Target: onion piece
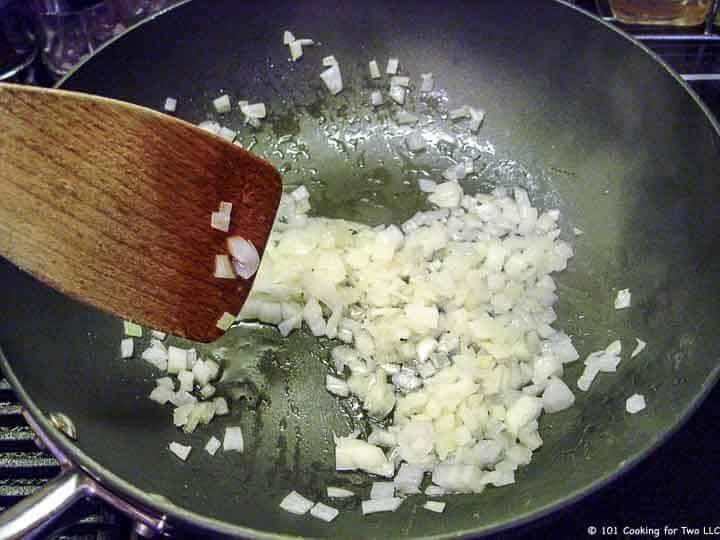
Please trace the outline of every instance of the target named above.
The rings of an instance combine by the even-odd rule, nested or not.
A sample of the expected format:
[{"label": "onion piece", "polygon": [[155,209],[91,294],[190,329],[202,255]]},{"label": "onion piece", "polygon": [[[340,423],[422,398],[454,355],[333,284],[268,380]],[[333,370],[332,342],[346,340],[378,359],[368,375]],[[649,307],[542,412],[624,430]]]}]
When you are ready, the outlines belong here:
[{"label": "onion piece", "polygon": [[187,361],[187,350],[172,346],[168,347],[168,362],[167,369],[168,373],[172,373],[177,374],[184,370],[186,370],[188,366]]},{"label": "onion piece", "polygon": [[391,76],[390,83],[391,86],[400,86],[405,88],[409,88],[410,84],[410,77],[404,76],[396,76]]},{"label": "onion piece", "polygon": [[177,99],[171,97],[167,97],[164,103],[163,109],[168,112],[174,112],[176,111],[177,103]]},{"label": "onion piece", "polygon": [[470,107],[469,110],[471,119],[469,125],[470,131],[474,132],[478,131],[482,124],[485,118],[485,111],[482,109],[477,109]]},{"label": "onion piece", "polygon": [[434,501],[427,501],[422,507],[433,512],[439,513],[443,513],[446,506],[446,502]]},{"label": "onion piece", "polygon": [[312,516],[322,520],[326,522],[331,522],[339,515],[339,510],[324,504],[320,502],[318,502],[311,508],[310,513]]},{"label": "onion piece", "polygon": [[120,352],[121,358],[125,359],[133,356],[134,348],[134,338],[126,338],[121,341]]},{"label": "onion piece", "polygon": [[632,352],[630,357],[631,359],[637,356],[638,355],[646,348],[647,344],[646,342],[638,338],[636,338],[636,340],[637,344],[635,348]]},{"label": "onion piece", "polygon": [[248,104],[241,107],[241,111],[246,117],[261,119],[266,117],[267,112],[266,107],[264,103],[257,103],[253,104]]},{"label": "onion piece", "polygon": [[407,463],[402,463],[393,481],[397,490],[402,493],[409,494],[413,494],[420,493],[420,486],[423,480],[425,472],[423,468],[418,466]]},{"label": "onion piece", "polygon": [[463,106],[449,111],[449,118],[452,120],[457,120],[471,117],[470,116],[470,108],[467,106]]},{"label": "onion piece", "polygon": [[361,507],[363,515],[381,512],[394,512],[399,508],[403,500],[402,498],[396,497],[391,498],[368,500],[362,501]]},{"label": "onion piece", "polygon": [[378,64],[376,60],[371,60],[369,63],[370,78],[373,79],[378,79],[381,77],[381,73]]},{"label": "onion piece", "polygon": [[395,484],[392,482],[374,482],[372,485],[370,495],[370,499],[376,500],[377,499],[386,499],[393,498],[395,494]]},{"label": "onion piece", "polygon": [[159,387],[165,387],[171,389],[169,390],[174,390],[174,382],[172,378],[168,377],[162,377],[157,379],[156,380],[156,385]]},{"label": "onion piece", "polygon": [[580,236],[584,234],[584,232],[582,229],[575,227],[573,227],[573,234],[576,236]]},{"label": "onion piece", "polygon": [[215,408],[215,416],[221,416],[229,414],[229,408],[226,399],[223,397],[216,397],[213,401]]},{"label": "onion piece", "polygon": [[199,391],[200,394],[203,399],[208,399],[212,397],[216,393],[216,389],[213,385],[209,384],[205,384],[207,385],[202,386]]},{"label": "onion piece", "polygon": [[216,327],[226,332],[232,325],[235,321],[236,317],[228,312],[224,312],[220,317],[216,323]]},{"label": "onion piece", "polygon": [[215,255],[215,262],[214,277],[221,279],[236,279],[235,273],[233,269],[233,265],[231,261],[229,256],[225,254]]},{"label": "onion piece", "polygon": [[244,441],[242,431],[240,427],[226,427],[223,443],[223,451],[237,451],[242,453],[244,450]]},{"label": "onion piece", "polygon": [[437,186],[436,182],[430,179],[424,178],[418,179],[418,186],[420,190],[425,193],[430,193],[434,192]]},{"label": "onion piece", "polygon": [[223,232],[228,232],[230,224],[231,219],[229,213],[219,212],[211,212],[211,227],[214,229],[219,230]]},{"label": "onion piece", "polygon": [[156,386],[149,395],[149,399],[163,405],[169,402],[174,398],[175,394],[174,390],[165,386]]},{"label": "onion piece", "polygon": [[442,496],[447,494],[447,491],[443,488],[439,486],[430,484],[425,490],[424,493],[428,496]]},{"label": "onion piece", "polygon": [[342,488],[329,486],[327,489],[327,496],[330,498],[346,498],[355,496],[355,493],[349,490]]},{"label": "onion piece", "polygon": [[301,46],[311,46],[315,44],[314,40],[313,40],[309,38],[301,38],[296,40]]},{"label": "onion piece", "polygon": [[389,92],[390,98],[398,104],[403,105],[405,101],[406,92],[405,88],[398,86],[391,86]]},{"label": "onion piece", "polygon": [[558,412],[566,409],[573,405],[575,401],[575,396],[566,384],[557,377],[553,377],[543,391],[542,398],[543,408],[545,412],[550,413]]},{"label": "onion piece", "polygon": [[328,67],[338,64],[338,62],[334,56],[335,55],[331,55],[324,57],[322,60],[322,65]]},{"label": "onion piece", "polygon": [[292,61],[295,62],[303,56],[303,50],[302,45],[298,39],[289,44],[289,49]]},{"label": "onion piece", "polygon": [[257,271],[260,261],[260,257],[258,252],[254,245],[249,241],[239,236],[232,236],[227,239],[228,250],[231,256],[234,269],[237,275],[245,279],[251,278]]},{"label": "onion piece", "polygon": [[625,309],[631,307],[631,293],[629,289],[624,289],[618,291],[616,298],[614,302],[614,307],[616,310]]},{"label": "onion piece", "polygon": [[292,32],[288,30],[285,30],[283,34],[283,43],[284,45],[288,45],[296,40]]},{"label": "onion piece", "polygon": [[178,380],[180,384],[180,389],[189,392],[193,391],[194,381],[193,372],[185,370],[184,371],[180,371],[177,375]]},{"label": "onion piece", "polygon": [[167,337],[167,333],[155,330],[152,330],[151,334],[153,338],[157,339],[161,341],[165,339]]},{"label": "onion piece", "polygon": [[197,127],[206,131],[214,134],[218,134],[221,128],[220,124],[214,121],[207,120],[200,123]]},{"label": "onion piece", "polygon": [[135,323],[125,320],[127,321],[123,321],[125,335],[131,337],[142,337],[143,332],[141,326]]},{"label": "onion piece", "polygon": [[229,142],[233,142],[233,141],[237,135],[237,132],[233,130],[226,127],[221,127],[221,128],[217,134],[222,138],[227,141]]},{"label": "onion piece", "polygon": [[182,461],[186,461],[192,449],[192,446],[186,446],[176,442],[170,442],[169,446],[169,450]]},{"label": "onion piece", "polygon": [[399,67],[399,60],[398,58],[390,57],[387,63],[386,70],[386,74],[393,75],[397,74]]},{"label": "onion piece", "polygon": [[214,99],[212,103],[217,113],[226,113],[231,111],[231,106],[230,97],[227,95],[223,95],[215,99]]},{"label": "onion piece", "polygon": [[402,125],[415,124],[419,120],[418,116],[404,110],[401,110],[396,113],[396,121],[398,125]]},{"label": "onion piece", "polygon": [[332,95],[336,95],[343,90],[343,84],[341,72],[338,63],[321,72],[320,77]]},{"label": "onion piece", "polygon": [[377,91],[372,91],[370,97],[371,105],[375,107],[377,107],[383,105],[384,100],[381,92],[376,90]]},{"label": "onion piece", "polygon": [[425,73],[421,75],[421,79],[420,92],[427,93],[432,92],[434,88],[434,82],[433,73]]},{"label": "onion piece", "polygon": [[221,441],[214,436],[212,436],[204,447],[208,454],[214,456],[221,446]]},{"label": "onion piece", "polygon": [[392,463],[388,461],[381,449],[364,441],[349,437],[341,437],[336,440],[335,456],[336,458],[336,471],[361,469],[367,472],[381,476],[389,477],[393,476],[394,471],[394,467]]},{"label": "onion piece", "polygon": [[345,397],[349,396],[350,391],[347,382],[343,380],[328,374],[326,377],[326,388],[330,393],[340,397]]},{"label": "onion piece", "polygon": [[427,144],[421,133],[414,131],[407,136],[405,140],[407,146],[409,151],[416,153],[425,150]]},{"label": "onion piece", "polygon": [[631,414],[635,414],[645,409],[646,407],[646,402],[644,396],[636,393],[629,397],[626,401],[626,411]]},{"label": "onion piece", "polygon": [[163,371],[167,370],[168,353],[164,346],[160,342],[154,343],[142,352],[141,358],[157,367],[159,369]]},{"label": "onion piece", "polygon": [[281,502],[279,506],[284,510],[297,515],[303,515],[309,511],[313,507],[315,503],[304,497],[295,491],[291,491]]}]

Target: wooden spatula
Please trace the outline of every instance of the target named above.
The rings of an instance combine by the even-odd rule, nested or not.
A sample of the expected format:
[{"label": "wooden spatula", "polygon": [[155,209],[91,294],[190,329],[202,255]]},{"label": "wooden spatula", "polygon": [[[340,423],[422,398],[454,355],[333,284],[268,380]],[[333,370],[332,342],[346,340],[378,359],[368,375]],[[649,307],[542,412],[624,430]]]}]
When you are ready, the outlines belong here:
[{"label": "wooden spatula", "polygon": [[[193,340],[209,342],[223,334],[220,318],[238,313],[250,289],[253,279],[221,279],[214,277],[216,255],[228,253],[226,238],[237,235],[251,242],[262,255],[280,199],[281,181],[278,172],[268,163],[210,133],[172,117],[131,104],[73,92],[0,84],[0,255],[63,293],[129,320]],[[211,213],[218,210],[221,201],[233,203],[229,233],[211,228]]]}]

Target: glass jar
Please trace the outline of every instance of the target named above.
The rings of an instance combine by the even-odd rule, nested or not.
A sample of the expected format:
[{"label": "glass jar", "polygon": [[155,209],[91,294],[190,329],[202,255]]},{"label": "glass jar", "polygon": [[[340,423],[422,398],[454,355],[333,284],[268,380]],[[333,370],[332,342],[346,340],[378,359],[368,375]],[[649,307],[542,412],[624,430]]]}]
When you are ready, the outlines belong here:
[{"label": "glass jar", "polygon": [[686,26],[695,26],[703,24],[712,6],[712,0],[609,0],[610,7],[615,18],[620,22],[628,24]]}]

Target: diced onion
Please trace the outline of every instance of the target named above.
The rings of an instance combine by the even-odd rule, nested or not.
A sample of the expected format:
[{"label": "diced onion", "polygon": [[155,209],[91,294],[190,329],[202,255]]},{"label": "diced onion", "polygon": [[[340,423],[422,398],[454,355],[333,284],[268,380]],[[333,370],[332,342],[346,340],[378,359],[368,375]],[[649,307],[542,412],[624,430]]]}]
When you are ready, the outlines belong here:
[{"label": "diced onion", "polygon": [[406,90],[402,87],[398,86],[391,86],[389,92],[391,99],[398,104],[403,105],[405,101]]},{"label": "diced onion", "polygon": [[178,374],[182,371],[187,369],[187,350],[172,346],[168,347],[168,362],[167,369],[168,373]]},{"label": "diced onion", "polygon": [[231,106],[230,97],[227,95],[223,95],[213,100],[213,106],[218,113],[226,113],[231,111]]},{"label": "diced onion", "polygon": [[616,298],[614,302],[614,306],[616,310],[625,309],[631,307],[631,293],[629,289],[623,289],[618,291]]},{"label": "diced onion", "polygon": [[471,107],[469,108],[471,121],[470,119],[469,127],[472,132],[477,132],[482,125],[485,118],[485,111],[482,109],[476,109]]},{"label": "diced onion", "polygon": [[342,488],[329,486],[327,489],[327,496],[330,498],[346,498],[355,496],[355,493],[349,490]]},{"label": "diced onion", "polygon": [[396,113],[396,122],[400,125],[415,124],[419,120],[418,116],[404,110],[401,110]]},{"label": "diced onion", "polygon": [[341,72],[338,64],[335,64],[324,71],[319,75],[332,95],[335,95],[339,93],[343,90],[343,84]]},{"label": "diced onion", "polygon": [[331,375],[326,375],[326,389],[331,393],[338,396],[342,397],[346,397],[350,394],[349,388],[347,382]]},{"label": "diced onion", "polygon": [[325,57],[322,60],[322,65],[328,67],[338,64],[338,62],[334,56],[330,55]]},{"label": "diced onion", "polygon": [[393,498],[395,494],[395,484],[392,482],[374,482],[371,488],[370,499],[386,499]]},{"label": "diced onion", "polygon": [[381,77],[381,73],[378,65],[376,60],[371,60],[369,63],[369,67],[370,75],[371,79],[378,79]]},{"label": "diced onion", "polygon": [[205,446],[205,451],[212,456],[214,456],[221,446],[220,440],[213,436],[209,440]]},{"label": "diced onion", "polygon": [[152,330],[151,334],[153,338],[155,338],[161,340],[161,341],[165,339],[167,335],[165,332],[158,331],[156,330]]},{"label": "diced onion", "polygon": [[222,279],[236,279],[236,276],[233,267],[232,263],[229,256],[225,254],[215,255],[215,262],[214,277]]},{"label": "diced onion", "polygon": [[363,515],[382,512],[394,512],[401,506],[403,498],[394,497],[392,498],[368,500],[362,501],[361,507]]},{"label": "diced onion", "polygon": [[421,75],[421,79],[420,92],[427,93],[432,92],[434,88],[434,79],[432,73],[425,73]]},{"label": "diced onion", "polygon": [[258,251],[252,243],[239,236],[232,236],[227,239],[228,250],[231,256],[234,269],[237,275],[245,279],[251,278],[256,272],[259,266],[260,258]]},{"label": "diced onion", "polygon": [[149,399],[163,405],[171,401],[174,397],[175,393],[172,388],[169,388],[165,386],[156,386],[149,395]]},{"label": "diced onion", "polygon": [[129,358],[133,356],[134,348],[134,338],[126,338],[121,341],[120,353],[121,351],[121,358],[126,359],[124,358]]},{"label": "diced onion", "polygon": [[405,88],[409,88],[410,84],[410,78],[406,76],[396,76],[391,76],[390,83],[391,86],[400,86]]},{"label": "diced onion", "polygon": [[124,332],[126,336],[133,337],[142,337],[142,327],[139,325],[130,321],[124,321]]},{"label": "diced onion", "polygon": [[235,316],[229,313],[225,312],[220,316],[216,324],[216,327],[224,331],[228,330],[232,325],[235,321]]},{"label": "diced onion", "polygon": [[405,141],[407,146],[410,151],[415,153],[423,151],[426,148],[427,144],[421,133],[414,131],[406,137]]},{"label": "diced onion", "polygon": [[194,381],[193,372],[185,370],[184,371],[180,371],[177,375],[178,380],[180,384],[180,389],[189,392],[193,391]]},{"label": "diced onion", "polygon": [[216,416],[221,416],[229,414],[229,408],[226,399],[222,397],[216,397],[213,401],[215,408],[215,412]]},{"label": "diced onion", "polygon": [[339,510],[324,504],[320,502],[318,502],[311,508],[310,513],[312,516],[322,520],[326,522],[331,522],[339,515]]},{"label": "diced onion", "polygon": [[288,30],[285,30],[283,34],[283,43],[284,45],[288,45],[296,40],[292,32]]},{"label": "diced onion", "polygon": [[224,232],[228,232],[230,224],[231,218],[229,214],[222,212],[211,212],[211,227]]},{"label": "diced onion", "polygon": [[237,451],[242,453],[244,450],[244,441],[242,431],[240,427],[226,427],[223,443],[223,451]]},{"label": "diced onion", "polygon": [[575,397],[567,385],[560,379],[553,377],[544,389],[542,396],[543,408],[545,412],[552,413],[561,411],[566,409],[573,405]]},{"label": "diced onion", "polygon": [[445,506],[446,508],[446,503],[438,501],[427,501],[422,507],[433,512],[440,513],[444,512]]},{"label": "diced onion", "polygon": [[165,111],[170,112],[174,112],[176,111],[177,103],[177,99],[170,97],[166,98],[166,99],[163,107]]},{"label": "diced onion", "polygon": [[636,393],[629,397],[626,401],[626,408],[627,412],[631,414],[635,414],[645,409],[646,407],[646,402],[644,396]]},{"label": "diced onion", "polygon": [[314,505],[315,503],[304,497],[295,491],[291,491],[281,502],[279,506],[286,511],[298,515],[303,515],[309,511]]},{"label": "diced onion", "polygon": [[248,104],[241,107],[241,111],[246,117],[261,119],[266,117],[266,107],[264,103],[256,103],[254,104]]},{"label": "diced onion", "polygon": [[418,186],[421,192],[430,193],[434,192],[437,186],[436,182],[430,179],[424,178],[418,179]]},{"label": "diced onion", "polygon": [[192,446],[186,446],[176,442],[171,442],[169,445],[169,450],[180,459],[183,461],[186,461],[192,449]]},{"label": "diced onion", "polygon": [[630,357],[633,358],[640,354],[645,348],[646,348],[647,344],[646,342],[638,338],[636,338],[637,345],[636,346],[632,352]]},{"label": "diced onion", "polygon": [[449,116],[451,120],[456,120],[470,117],[470,111],[469,107],[465,106],[460,107],[449,111]]},{"label": "diced onion", "polygon": [[386,74],[393,75],[397,74],[399,67],[399,60],[400,59],[391,57],[388,61],[386,68]]},{"label": "diced onion", "polygon": [[233,141],[237,135],[237,132],[233,130],[226,127],[221,127],[220,131],[219,129],[218,135],[224,139],[229,142],[233,142]]},{"label": "diced onion", "polygon": [[370,99],[371,97],[371,105],[372,105],[376,107],[383,105],[384,100],[381,92],[376,90],[376,91],[371,92]]},{"label": "diced onion", "polygon": [[298,39],[289,44],[289,49],[292,61],[295,62],[303,56],[303,50],[302,45]]}]

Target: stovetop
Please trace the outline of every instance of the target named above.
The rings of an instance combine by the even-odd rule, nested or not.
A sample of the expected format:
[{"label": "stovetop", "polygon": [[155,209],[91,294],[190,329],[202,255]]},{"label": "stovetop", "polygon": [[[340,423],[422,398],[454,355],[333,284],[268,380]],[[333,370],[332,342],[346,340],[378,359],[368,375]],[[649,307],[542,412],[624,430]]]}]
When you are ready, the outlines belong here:
[{"label": "stovetop", "polygon": [[[498,534],[496,538],[515,540],[530,538],[586,538],[590,536],[648,538],[685,537],[682,527],[698,528],[708,534],[720,535],[720,511],[717,506],[720,495],[720,458],[717,451],[717,421],[720,417],[720,386],[716,386],[689,421],[665,444],[624,476],[575,505],[519,530]],[[0,378],[0,512],[34,491],[59,473],[59,464],[51,455],[38,449],[33,440],[33,433],[22,418],[20,405],[8,383]],[[716,116],[720,118],[720,35],[708,39],[698,32],[686,38],[677,31],[626,27],[686,78],[689,83]],[[50,534],[47,538],[67,540],[112,540],[132,537],[129,520],[100,501],[84,501],[73,507],[64,522],[70,524]],[[44,85],[52,84],[52,78],[38,61],[32,68],[24,72],[22,82]],[[575,2],[593,12],[596,8],[595,0],[579,0]],[[672,535],[666,528],[677,528]]]}]

